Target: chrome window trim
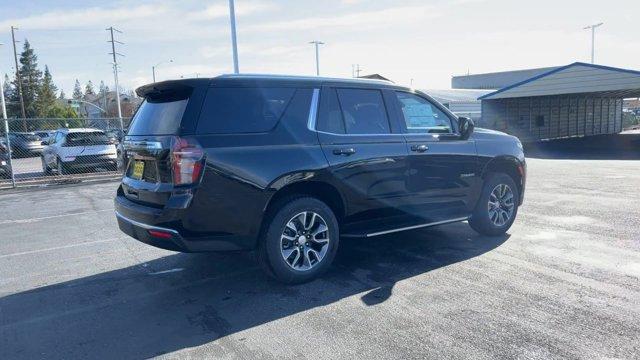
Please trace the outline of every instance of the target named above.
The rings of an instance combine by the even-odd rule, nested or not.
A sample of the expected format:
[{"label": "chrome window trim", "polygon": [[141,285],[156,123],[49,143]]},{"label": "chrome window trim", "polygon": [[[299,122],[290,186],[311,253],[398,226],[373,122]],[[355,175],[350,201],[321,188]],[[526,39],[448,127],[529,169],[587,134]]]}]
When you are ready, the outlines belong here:
[{"label": "chrome window trim", "polygon": [[[308,120],[308,129],[317,133],[331,135],[335,136],[354,137],[390,136],[395,137],[404,137],[408,135],[421,136],[430,135],[437,139],[437,137],[432,134],[428,133],[420,134],[422,133],[407,133],[365,134],[357,134],[339,133],[335,133],[317,130],[317,119],[319,107],[319,97],[320,89],[314,88],[311,102]],[[452,132],[447,134],[458,134],[454,132]],[[391,118],[388,119],[391,121]]]},{"label": "chrome window trim", "polygon": [[316,125],[319,103],[319,97],[320,89],[314,87],[310,106],[308,121],[308,129],[312,131],[316,131]]},{"label": "chrome window trim", "polygon": [[316,130],[312,130],[318,133],[327,134],[337,136],[361,137],[382,136],[402,136],[406,134],[398,133],[378,134],[344,134],[334,133]]}]

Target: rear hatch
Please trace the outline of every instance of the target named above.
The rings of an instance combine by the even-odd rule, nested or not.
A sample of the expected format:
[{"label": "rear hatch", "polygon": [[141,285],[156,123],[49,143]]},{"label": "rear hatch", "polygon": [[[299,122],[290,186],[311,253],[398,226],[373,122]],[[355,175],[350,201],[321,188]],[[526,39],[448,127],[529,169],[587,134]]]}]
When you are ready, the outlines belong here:
[{"label": "rear hatch", "polygon": [[85,132],[70,132],[66,137],[65,143],[60,150],[65,158],[74,157],[79,157],[96,158],[96,156],[101,156],[116,155],[116,149],[106,136],[104,132],[100,131],[87,131]]},{"label": "rear hatch", "polygon": [[[193,131],[207,87],[208,81],[193,80],[170,81],[148,85],[137,90],[138,95],[145,99],[135,114],[123,143],[125,169],[122,184],[122,192],[129,200],[151,206],[162,207],[166,205],[176,187],[187,190],[198,182],[181,178],[181,166],[191,164],[180,157],[191,144],[190,135]],[[203,157],[201,152],[199,161]]]}]

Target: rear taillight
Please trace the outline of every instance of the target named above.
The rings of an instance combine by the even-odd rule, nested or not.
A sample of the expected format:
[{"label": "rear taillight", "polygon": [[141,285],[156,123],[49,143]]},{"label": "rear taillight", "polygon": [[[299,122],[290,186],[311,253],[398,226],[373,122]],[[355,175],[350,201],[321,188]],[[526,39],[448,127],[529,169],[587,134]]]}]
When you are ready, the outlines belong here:
[{"label": "rear taillight", "polygon": [[171,155],[171,165],[173,181],[174,185],[187,185],[197,183],[201,177],[204,167],[204,153],[202,149],[195,140],[176,137],[173,140]]}]

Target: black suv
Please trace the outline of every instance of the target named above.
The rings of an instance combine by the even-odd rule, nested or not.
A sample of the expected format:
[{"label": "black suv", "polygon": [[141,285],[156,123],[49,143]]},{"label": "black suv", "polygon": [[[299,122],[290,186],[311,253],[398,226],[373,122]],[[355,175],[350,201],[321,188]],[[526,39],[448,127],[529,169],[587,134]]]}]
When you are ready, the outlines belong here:
[{"label": "black suv", "polygon": [[138,240],[157,247],[184,252],[256,250],[259,260],[272,276],[287,283],[304,282],[317,276],[332,263],[341,237],[371,237],[411,229],[467,220],[473,229],[487,235],[502,235],[512,224],[522,201],[525,185],[525,161],[521,144],[515,137],[494,131],[475,129],[470,119],[457,117],[426,94],[384,81],[257,75],[225,75],[213,78],[167,81],[143,86],[136,91],[145,100],[136,113],[124,141],[125,172],[115,200],[115,209],[120,229]]}]

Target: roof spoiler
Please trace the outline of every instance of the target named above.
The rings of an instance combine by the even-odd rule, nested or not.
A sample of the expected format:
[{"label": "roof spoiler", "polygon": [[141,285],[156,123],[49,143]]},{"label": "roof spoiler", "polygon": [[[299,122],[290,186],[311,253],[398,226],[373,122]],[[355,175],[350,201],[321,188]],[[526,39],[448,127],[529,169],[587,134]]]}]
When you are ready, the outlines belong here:
[{"label": "roof spoiler", "polygon": [[196,86],[208,84],[210,80],[200,79],[187,79],[183,80],[171,80],[148,84],[137,88],[135,92],[139,97],[146,98],[155,98],[174,97],[176,96],[181,97],[188,96]]}]

